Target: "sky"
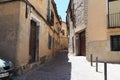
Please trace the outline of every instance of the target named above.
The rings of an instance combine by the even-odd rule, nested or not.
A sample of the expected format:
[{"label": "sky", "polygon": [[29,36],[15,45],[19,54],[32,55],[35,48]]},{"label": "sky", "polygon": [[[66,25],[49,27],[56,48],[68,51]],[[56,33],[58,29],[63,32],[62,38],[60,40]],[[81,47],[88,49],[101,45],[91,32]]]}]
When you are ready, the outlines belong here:
[{"label": "sky", "polygon": [[68,7],[69,1],[71,0],[53,0],[56,2],[58,13],[62,18],[62,21],[66,22],[66,11]]}]

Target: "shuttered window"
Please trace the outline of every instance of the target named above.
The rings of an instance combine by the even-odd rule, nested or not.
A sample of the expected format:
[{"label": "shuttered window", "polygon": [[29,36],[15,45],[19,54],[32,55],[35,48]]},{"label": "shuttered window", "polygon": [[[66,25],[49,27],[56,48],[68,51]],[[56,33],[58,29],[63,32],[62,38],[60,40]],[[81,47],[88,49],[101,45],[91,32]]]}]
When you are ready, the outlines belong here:
[{"label": "shuttered window", "polygon": [[50,4],[50,0],[47,0],[47,21],[50,21],[51,19],[51,11]]},{"label": "shuttered window", "polygon": [[49,33],[48,38],[48,48],[50,49],[54,48],[54,40],[55,42],[54,37],[52,37]]},{"label": "shuttered window", "polygon": [[51,45],[52,38],[50,34],[48,36],[48,48],[51,49],[52,43]]}]

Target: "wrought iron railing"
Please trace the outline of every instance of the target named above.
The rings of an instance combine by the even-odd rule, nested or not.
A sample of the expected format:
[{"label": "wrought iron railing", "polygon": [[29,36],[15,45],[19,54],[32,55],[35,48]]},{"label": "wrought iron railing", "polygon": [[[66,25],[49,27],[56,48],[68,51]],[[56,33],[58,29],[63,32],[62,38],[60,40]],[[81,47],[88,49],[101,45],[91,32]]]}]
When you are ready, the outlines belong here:
[{"label": "wrought iron railing", "polygon": [[120,12],[118,13],[113,13],[108,15],[108,27],[111,28],[120,28]]}]

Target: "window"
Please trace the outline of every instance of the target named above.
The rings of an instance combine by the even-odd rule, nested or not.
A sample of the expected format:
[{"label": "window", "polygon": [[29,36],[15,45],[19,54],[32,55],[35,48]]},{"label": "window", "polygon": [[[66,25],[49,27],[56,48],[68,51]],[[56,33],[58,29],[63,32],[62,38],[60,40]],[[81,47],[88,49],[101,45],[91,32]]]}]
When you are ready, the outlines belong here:
[{"label": "window", "polygon": [[50,13],[47,14],[47,20],[50,26],[54,26],[54,14],[52,10],[51,9]]},{"label": "window", "polygon": [[28,4],[26,2],[26,9],[25,14],[25,18],[28,18]]},{"label": "window", "polygon": [[52,38],[49,33],[48,38],[48,48],[51,49],[52,45],[51,43],[52,39]]},{"label": "window", "polygon": [[53,27],[54,25],[54,14],[52,10],[51,13],[51,22],[50,22]]},{"label": "window", "polygon": [[50,49],[54,48],[54,44],[55,46],[54,41],[54,37],[52,37],[49,33],[48,38],[48,48]]},{"label": "window", "polygon": [[52,46],[54,49],[54,38],[52,38]]},{"label": "window", "polygon": [[120,35],[115,35],[117,36],[111,36],[111,50],[114,51],[120,51]]},{"label": "window", "polygon": [[47,21],[50,26],[54,26],[54,14],[52,10],[51,9],[51,0],[47,0]]}]

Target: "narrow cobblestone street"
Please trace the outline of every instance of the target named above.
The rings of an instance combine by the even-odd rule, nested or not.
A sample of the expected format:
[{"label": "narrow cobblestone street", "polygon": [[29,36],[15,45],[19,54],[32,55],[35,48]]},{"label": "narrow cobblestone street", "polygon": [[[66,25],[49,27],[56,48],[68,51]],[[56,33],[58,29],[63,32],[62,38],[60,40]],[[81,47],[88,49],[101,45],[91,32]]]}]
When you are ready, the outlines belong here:
[{"label": "narrow cobblestone street", "polygon": [[[99,63],[99,69],[97,73],[96,70],[95,64],[94,62],[92,68],[90,65],[90,61],[89,63],[86,59],[86,57],[82,56],[68,56],[68,55],[67,51],[63,50],[58,53],[50,60],[44,64],[39,66],[39,67],[33,70],[32,70],[26,74],[23,74],[25,75],[19,77],[17,80],[104,80],[104,65],[103,63]],[[118,64],[112,64],[108,63],[108,80],[119,80],[120,78],[119,74],[120,70],[120,65]]]},{"label": "narrow cobblestone street", "polygon": [[120,80],[120,0],[63,0],[0,0],[0,80]]},{"label": "narrow cobblestone street", "polygon": [[71,63],[68,62],[67,52],[66,51],[62,51],[60,52],[56,55],[49,61],[37,68],[38,69],[33,70],[26,74],[18,78],[20,79],[17,80],[70,80],[71,72]]}]

